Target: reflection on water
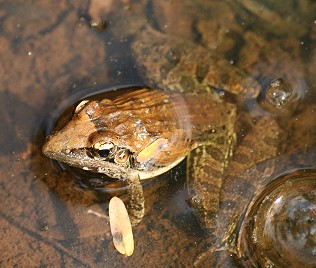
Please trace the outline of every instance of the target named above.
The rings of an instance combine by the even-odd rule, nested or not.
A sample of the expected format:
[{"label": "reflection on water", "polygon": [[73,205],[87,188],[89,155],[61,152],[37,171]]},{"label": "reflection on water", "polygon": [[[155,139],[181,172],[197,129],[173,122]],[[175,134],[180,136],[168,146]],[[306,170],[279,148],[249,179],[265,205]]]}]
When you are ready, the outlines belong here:
[{"label": "reflection on water", "polygon": [[[102,1],[94,0],[87,3],[62,1],[57,5],[48,1],[21,3],[1,2],[0,59],[0,115],[2,127],[0,135],[1,199],[0,212],[1,266],[58,266],[77,267],[142,265],[161,266],[192,266],[193,262],[210,266],[256,266],[277,267],[287,262],[287,266],[313,266],[315,258],[315,111],[315,36],[315,16],[316,4],[312,1],[200,1],[189,2],[177,1]],[[244,100],[226,93],[223,99],[236,103],[240,112],[249,112],[253,118],[264,115],[277,121],[280,128],[277,156],[235,175],[240,181],[227,176],[227,187],[232,191],[248,186],[238,195],[248,201],[225,202],[228,192],[223,192],[222,208],[229,208],[237,203],[243,204],[241,211],[226,228],[217,221],[217,231],[205,230],[199,223],[199,213],[188,205],[184,162],[166,174],[144,184],[147,213],[142,221],[134,230],[136,245],[134,255],[128,258],[120,257],[113,248],[107,218],[107,200],[118,191],[126,200],[124,184],[106,180],[60,166],[56,168],[40,153],[45,137],[55,125],[60,128],[70,119],[75,103],[89,95],[98,95],[102,88],[113,89],[112,85],[143,84],[143,70],[138,70],[131,48],[139,30],[144,30],[144,20],[146,25],[154,28],[165,35],[191,41],[206,48],[217,57],[248,74],[260,83],[265,97],[280,108],[265,102],[248,101],[244,110]],[[253,124],[240,116],[237,122],[240,144]],[[168,55],[169,62],[160,69],[167,73],[178,61],[178,50],[172,50]],[[106,22],[106,27],[99,32],[88,27],[90,19]],[[255,187],[245,179],[248,174],[258,174],[261,179]],[[198,65],[198,77],[201,81],[208,74],[204,65]],[[233,210],[220,210],[219,219],[226,219]],[[238,255],[231,251],[238,245]],[[220,78],[228,82],[228,75]],[[234,165],[238,166],[241,158],[236,160]],[[185,79],[188,85],[193,79]],[[211,251],[220,247],[225,250]],[[237,185],[228,185],[233,180]],[[270,85],[276,78],[278,83]],[[212,77],[218,78],[216,71]]]},{"label": "reflection on water", "polygon": [[304,169],[286,175],[279,178],[275,178],[257,197],[249,208],[245,220],[243,234],[241,237],[241,245],[242,249],[255,265],[265,266],[274,266],[278,267],[284,265],[302,267],[313,267],[315,264],[315,252],[316,248],[315,231],[316,226],[315,222],[316,202],[316,175],[315,170]]}]

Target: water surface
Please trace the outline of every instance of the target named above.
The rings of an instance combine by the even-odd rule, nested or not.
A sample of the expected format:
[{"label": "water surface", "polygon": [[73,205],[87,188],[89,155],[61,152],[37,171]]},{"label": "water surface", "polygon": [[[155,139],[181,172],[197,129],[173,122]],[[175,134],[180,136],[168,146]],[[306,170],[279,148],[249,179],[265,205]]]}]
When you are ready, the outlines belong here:
[{"label": "water surface", "polygon": [[[295,89],[297,107],[294,113],[278,113],[263,105],[258,110],[252,108],[255,102],[249,102],[249,109],[256,113],[266,113],[272,117],[282,116],[280,122],[286,134],[283,153],[275,160],[280,163],[274,174],[274,178],[300,170],[315,169],[315,155],[316,65],[316,4],[312,1],[265,1],[260,6],[257,1],[211,1],[198,1],[196,6],[180,1],[163,4],[148,1],[108,1],[106,6],[99,6],[99,1],[77,2],[63,0],[58,2],[36,1],[32,3],[16,1],[1,1],[0,6],[1,27],[0,32],[0,108],[1,130],[0,137],[1,199],[0,212],[1,244],[0,263],[2,267],[23,266],[102,267],[113,266],[190,267],[195,259],[206,247],[205,241],[212,241],[212,236],[201,227],[194,211],[186,202],[185,163],[164,175],[146,184],[145,191],[147,213],[143,221],[134,229],[135,253],[129,259],[122,256],[113,248],[107,215],[108,200],[114,193],[106,194],[85,189],[72,175],[70,170],[63,171],[42,155],[41,150],[45,137],[62,111],[87,95],[106,90],[145,83],[137,72],[129,49],[130,39],[120,36],[115,28],[124,17],[143,12],[145,6],[146,16],[150,24],[168,34],[190,39],[220,54],[233,64],[245,69],[262,84],[283,74]],[[105,28],[99,31],[89,27],[90,19],[101,18],[105,21]],[[213,34],[203,35],[205,26]]]}]

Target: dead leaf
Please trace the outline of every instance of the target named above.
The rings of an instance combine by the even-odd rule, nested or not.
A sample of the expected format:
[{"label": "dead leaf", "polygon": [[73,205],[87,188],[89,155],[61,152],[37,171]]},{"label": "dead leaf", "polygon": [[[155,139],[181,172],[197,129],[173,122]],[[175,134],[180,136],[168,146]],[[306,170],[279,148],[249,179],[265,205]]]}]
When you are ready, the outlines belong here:
[{"label": "dead leaf", "polygon": [[111,233],[113,237],[113,241],[114,245],[118,252],[125,255],[125,256],[129,256],[133,254],[134,248],[134,243],[131,223],[125,206],[122,200],[118,197],[114,197],[110,200],[109,207],[109,213]]}]

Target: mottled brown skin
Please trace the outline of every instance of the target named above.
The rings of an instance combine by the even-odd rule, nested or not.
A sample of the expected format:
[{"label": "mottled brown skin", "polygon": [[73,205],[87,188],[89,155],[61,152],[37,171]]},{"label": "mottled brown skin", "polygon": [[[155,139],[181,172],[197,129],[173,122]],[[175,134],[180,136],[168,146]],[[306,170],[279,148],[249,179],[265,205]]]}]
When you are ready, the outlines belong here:
[{"label": "mottled brown skin", "polygon": [[[120,179],[127,179],[132,186],[129,192],[130,196],[130,205],[133,224],[139,223],[144,213],[143,197],[138,179],[144,179],[153,177],[166,171],[178,163],[195,148],[202,146],[206,146],[216,152],[217,156],[213,153],[206,162],[202,157],[198,165],[194,165],[192,180],[195,195],[202,195],[204,190],[199,191],[201,178],[199,169],[211,163],[216,164],[213,168],[214,182],[216,174],[216,187],[207,190],[207,196],[212,196],[217,201],[221,183],[221,172],[226,164],[228,155],[234,145],[236,109],[234,105],[224,102],[215,95],[207,94],[194,95],[190,94],[167,93],[151,89],[140,89],[135,91],[123,94],[112,100],[106,99],[79,104],[71,121],[60,131],[50,137],[43,147],[43,153],[49,157],[83,169],[101,173]],[[114,145],[118,152],[122,150],[128,151],[128,161],[121,163],[117,163],[111,159],[98,155],[97,143]],[[151,157],[141,162],[139,156],[155,142],[161,140],[166,141],[163,146]],[[206,203],[202,210],[216,210],[219,205]],[[204,195],[203,200],[209,201]]]},{"label": "mottled brown skin", "polygon": [[[106,175],[108,169],[114,168],[101,157],[95,157],[91,156],[91,150],[95,150],[94,145],[99,142],[115,144],[119,148],[127,149],[130,154],[130,163],[123,165],[116,165],[114,178],[126,178],[143,170],[150,171],[171,165],[188,154],[192,150],[205,143],[217,143],[228,134],[233,135],[236,112],[234,105],[223,102],[219,99],[214,99],[211,95],[200,96],[161,92],[153,89],[140,89],[119,96],[112,100],[92,101],[86,103],[77,111],[68,125],[48,139],[43,148],[43,153],[48,156],[75,166],[98,172],[103,168]],[[160,151],[146,162],[139,163],[136,156],[158,139],[164,139],[168,141]]]},{"label": "mottled brown skin", "polygon": [[[198,209],[201,220],[208,229],[214,227],[213,215],[220,209],[220,195],[222,187],[224,171],[227,167],[232,156],[236,141],[236,133],[235,126],[237,113],[235,105],[224,102],[219,93],[228,92],[251,98],[257,97],[260,87],[255,80],[242,71],[230,65],[226,60],[217,58],[206,49],[186,40],[180,40],[160,33],[146,26],[132,44],[133,53],[139,68],[148,84],[159,88],[163,91],[145,89],[125,94],[113,100],[105,99],[99,102],[90,102],[85,104],[66,127],[49,138],[43,149],[43,153],[47,156],[87,170],[103,173],[115,178],[128,178],[135,182],[135,177],[149,178],[167,171],[182,160],[185,156],[189,155],[187,170],[189,191],[193,205]],[[110,159],[103,159],[94,153],[97,142],[127,150],[130,159],[123,163],[117,163]],[[138,156],[155,142],[160,140],[168,142],[144,162],[138,162]]]},{"label": "mottled brown skin", "polygon": [[[216,212],[219,207],[219,197],[222,181],[222,175],[232,154],[236,139],[235,128],[236,108],[231,104],[225,103],[217,92],[222,90],[247,97],[256,97],[260,90],[258,83],[244,72],[232,66],[225,60],[217,58],[206,49],[186,40],[181,40],[160,33],[149,27],[144,27],[132,44],[133,53],[139,68],[148,84],[156,86],[167,92],[179,92],[185,94],[167,96],[163,93],[147,93],[143,96],[137,92],[125,95],[112,102],[108,100],[87,103],[79,114],[75,116],[66,128],[50,138],[42,151],[48,156],[75,166],[85,169],[106,174],[115,178],[128,178],[132,177],[149,178],[162,173],[173,167],[191,152],[188,163],[188,184],[192,202],[203,215],[202,220],[208,228],[207,215]],[[89,155],[90,150],[96,141],[106,141],[121,149],[127,149],[131,157],[129,163],[119,164]],[[161,151],[146,162],[137,163],[137,155],[158,139],[166,139],[167,143]],[[73,133],[81,134],[77,137],[72,137]],[[80,117],[86,121],[79,121]]]},{"label": "mottled brown skin", "polygon": [[[188,93],[202,96],[208,94],[214,99],[219,97],[214,91],[219,89],[248,98],[253,98],[257,96],[260,90],[258,82],[241,70],[229,64],[226,60],[217,58],[206,49],[193,43],[159,33],[151,28],[146,27],[138,36],[132,47],[134,55],[138,62],[139,68],[144,75],[146,81],[161,88],[179,92]],[[209,215],[217,212],[219,208],[219,195],[223,178],[223,173],[233,152],[236,140],[235,127],[235,122],[229,122],[221,115],[226,128],[221,135],[218,135],[217,140],[200,137],[203,141],[196,150],[191,151],[187,163],[187,177],[191,202],[198,210],[203,224],[208,228],[212,227],[211,222],[209,220]],[[211,109],[212,113],[216,113],[214,117],[209,113],[205,118],[205,124],[209,123],[216,117],[217,109]],[[198,107],[197,113],[202,113],[206,111],[197,104],[192,107]]]},{"label": "mottled brown skin", "polygon": [[158,86],[159,88],[188,93],[199,94],[207,92],[211,93],[213,89],[223,89],[234,94],[242,95],[248,98],[253,98],[257,97],[260,91],[260,86],[256,80],[243,71],[235,67],[222,58],[218,58],[207,49],[194,43],[160,33],[147,26],[139,35],[136,41],[133,43],[132,48],[139,65],[139,69],[143,72],[145,78],[149,83]]},{"label": "mottled brown skin", "polygon": [[[274,172],[274,164],[271,159],[269,165],[263,165],[261,169],[260,163],[276,157],[278,150],[280,130],[278,124],[272,119],[268,117],[264,117],[254,120],[254,123],[250,122],[249,132],[238,146],[227,168],[224,173],[224,179],[220,195],[219,210],[217,215],[208,215],[208,219],[218,240],[209,250],[199,256],[194,264],[202,268],[205,260],[213,259],[218,251],[227,251],[231,254],[235,254],[238,258],[245,257],[240,250],[240,241],[244,226],[242,224],[245,215],[250,202],[256,194],[261,191],[271,179],[271,174]],[[223,256],[228,253],[222,252]]]}]

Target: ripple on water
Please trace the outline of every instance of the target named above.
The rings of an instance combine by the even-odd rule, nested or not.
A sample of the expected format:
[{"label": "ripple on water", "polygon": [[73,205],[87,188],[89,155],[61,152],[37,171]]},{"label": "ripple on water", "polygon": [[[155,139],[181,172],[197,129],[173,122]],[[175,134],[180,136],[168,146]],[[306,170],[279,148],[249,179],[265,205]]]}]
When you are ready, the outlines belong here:
[{"label": "ripple on water", "polygon": [[278,178],[268,185],[265,189],[256,199],[249,208],[246,217],[241,233],[240,244],[241,252],[251,259],[252,264],[264,267],[315,267],[316,261],[316,170],[301,170]]}]

